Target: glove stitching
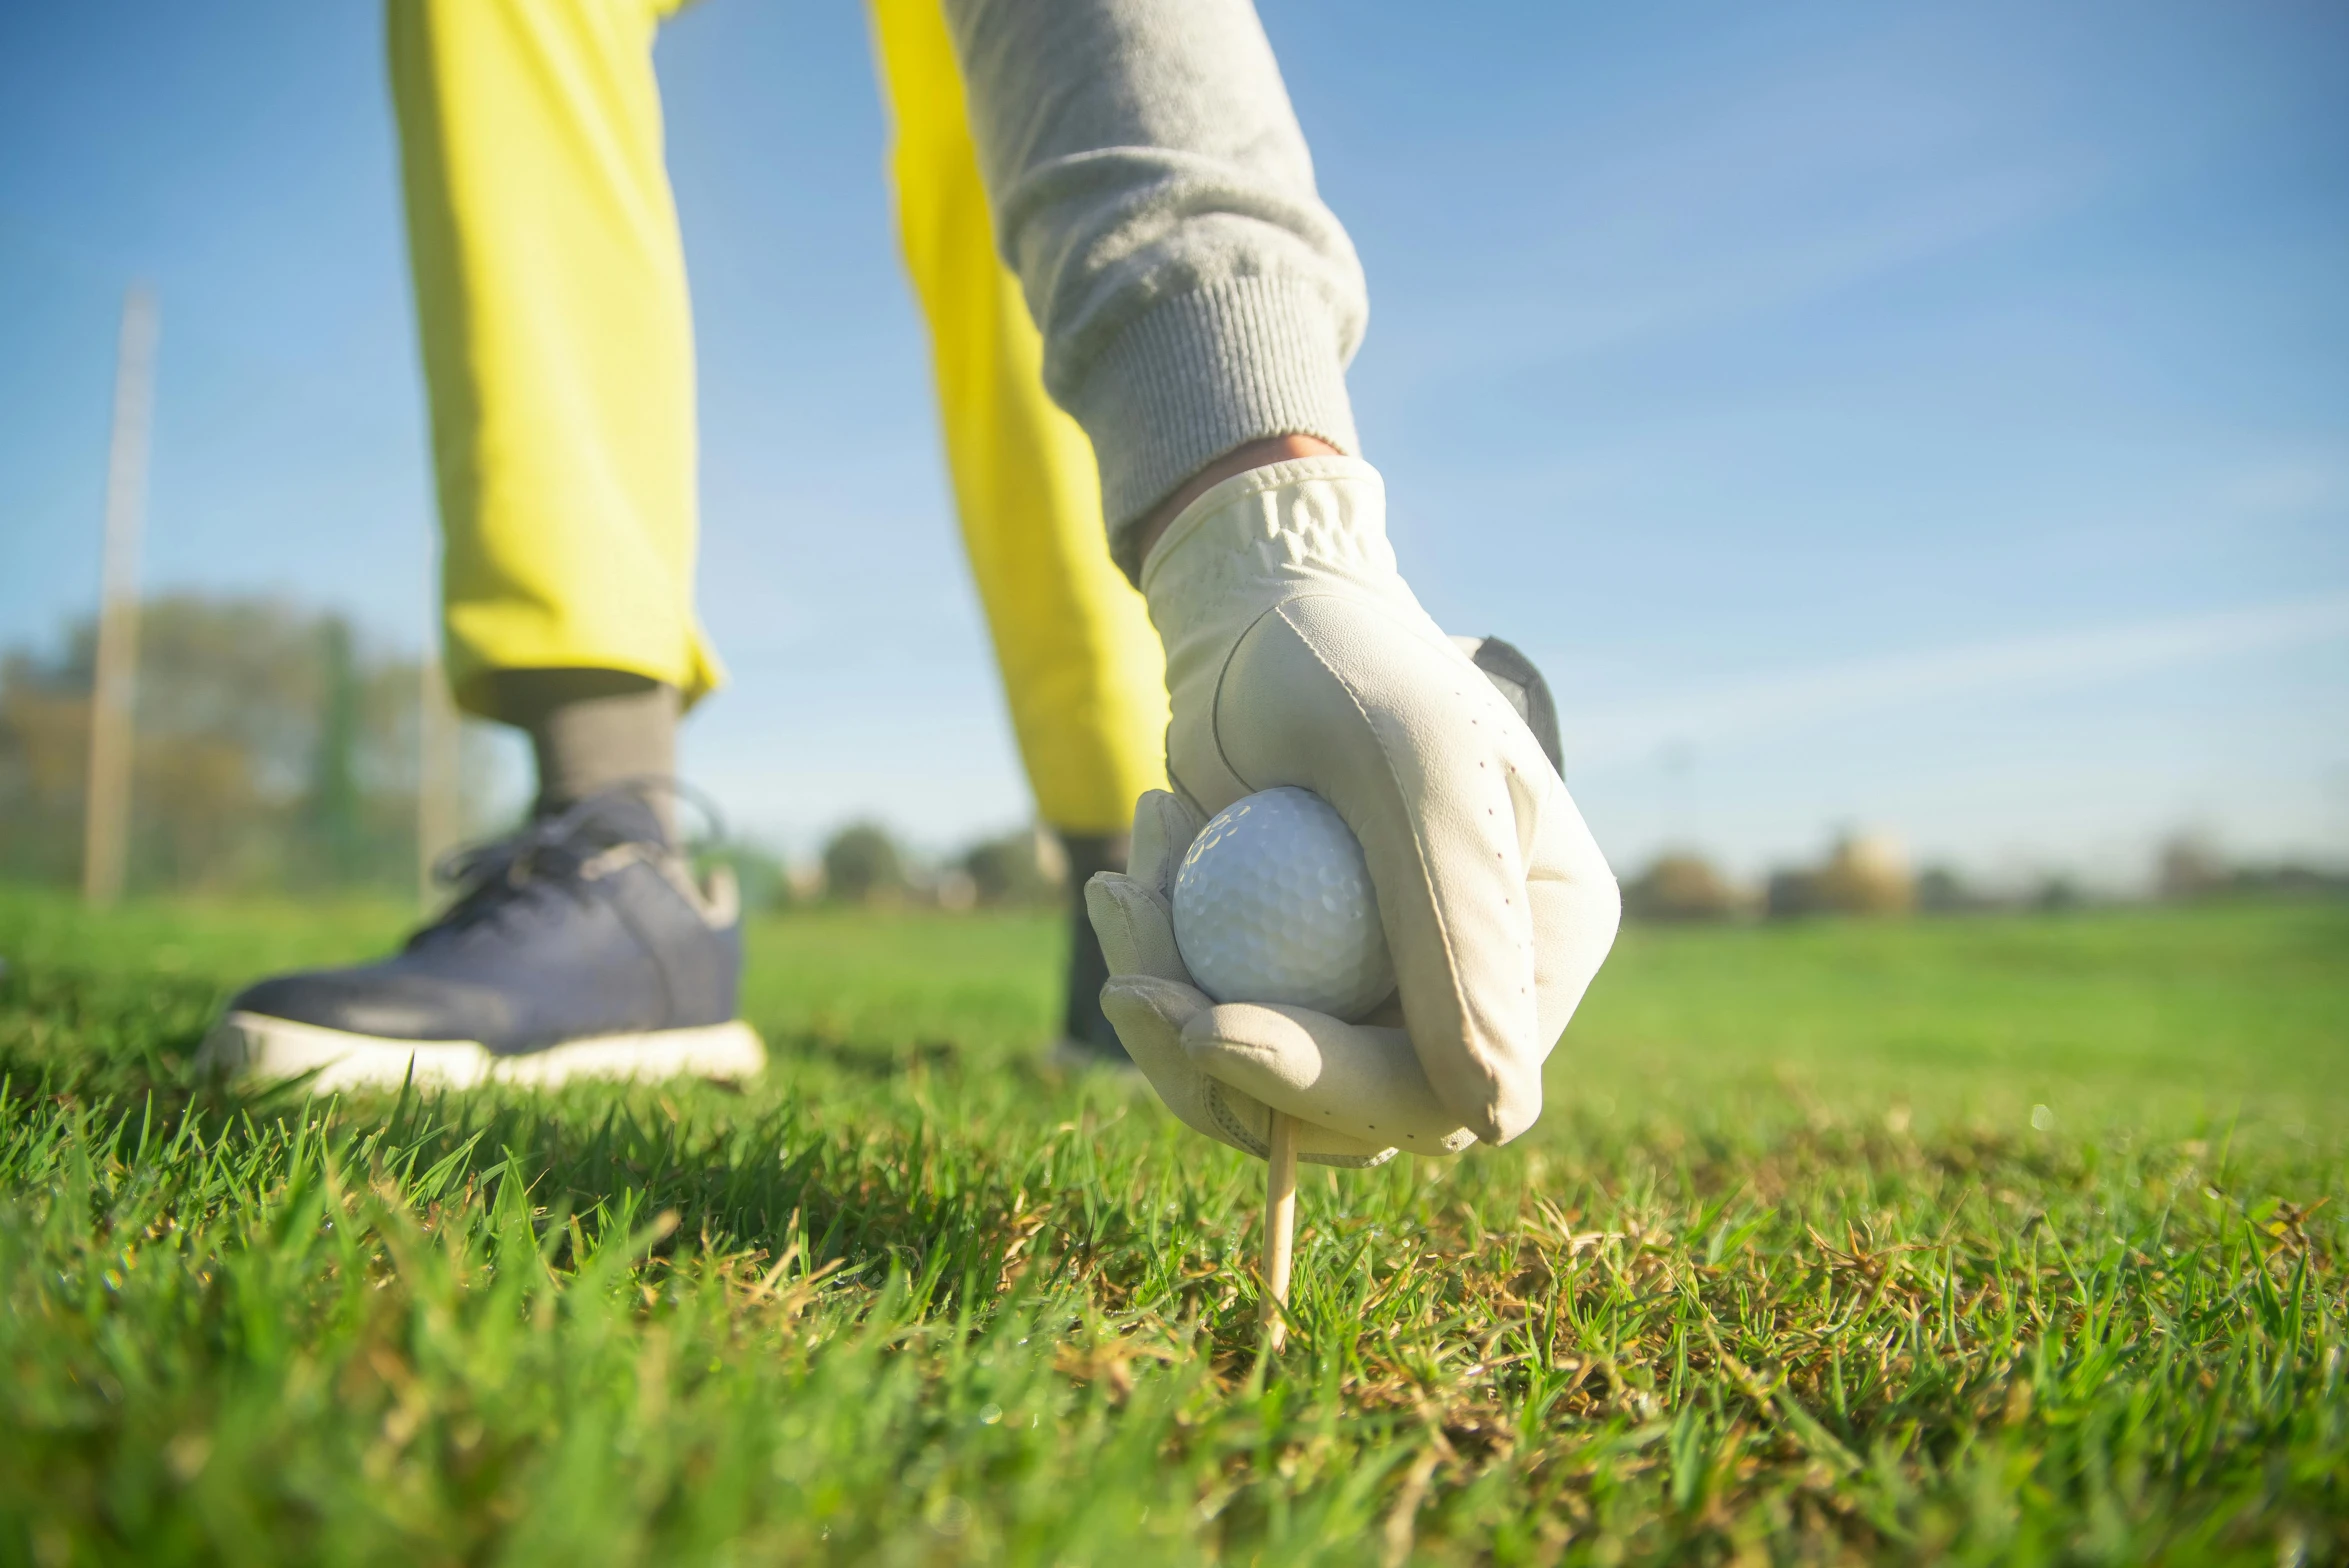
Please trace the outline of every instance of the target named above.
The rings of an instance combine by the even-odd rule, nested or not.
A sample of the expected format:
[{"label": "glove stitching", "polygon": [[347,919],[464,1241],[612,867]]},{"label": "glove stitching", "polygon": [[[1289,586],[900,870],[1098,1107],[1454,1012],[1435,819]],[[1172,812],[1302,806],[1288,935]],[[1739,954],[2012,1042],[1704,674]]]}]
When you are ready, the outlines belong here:
[{"label": "glove stitching", "polygon": [[1202,1098],[1227,1138],[1244,1151],[1261,1158],[1269,1158],[1269,1146],[1241,1121],[1225,1100],[1222,1084],[1202,1072],[1199,1076],[1205,1086]]},{"label": "glove stitching", "polygon": [[[1293,599],[1282,599],[1262,611],[1234,638],[1218,671],[1209,709],[1210,733],[1218,760],[1230,776],[1241,784],[1243,795],[1257,792],[1260,787],[1240,771],[1232,762],[1224,748],[1220,730],[1223,686],[1232,665],[1254,631],[1267,619],[1279,613]],[[1327,595],[1292,596],[1293,597],[1331,597]],[[1283,614],[1284,623],[1293,626]]]},{"label": "glove stitching", "polygon": [[1352,1155],[1309,1153],[1299,1153],[1300,1162],[1341,1168],[1360,1169],[1374,1168],[1384,1164],[1400,1151],[1392,1146],[1376,1155]]},{"label": "glove stitching", "polygon": [[[1210,1075],[1201,1072],[1198,1077],[1204,1088],[1201,1098],[1228,1141],[1243,1152],[1259,1158],[1270,1158],[1268,1145],[1254,1135],[1231,1108],[1225,1098],[1226,1087]],[[1373,1168],[1394,1157],[1398,1150],[1392,1146],[1374,1155],[1352,1155],[1335,1153],[1301,1152],[1298,1157],[1301,1162],[1345,1168]],[[1318,1128],[1319,1124],[1307,1120],[1306,1125]]]},{"label": "glove stitching", "polygon": [[[1374,740],[1399,798],[1409,798],[1386,741],[1351,683],[1325,659],[1311,637],[1284,613],[1287,607],[1304,599],[1320,597],[1344,599],[1343,595],[1301,594],[1282,601],[1266,614],[1282,612],[1282,619],[1296,635],[1298,641],[1352,702]],[[1454,940],[1440,902],[1431,896],[1428,901],[1447,960],[1445,968],[1457,1013],[1465,1026],[1474,1016],[1458,983]],[[1434,884],[1418,823],[1405,814],[1411,824],[1410,843],[1423,885],[1432,890]],[[1474,1040],[1463,1040],[1470,1058],[1496,1090],[1500,1085],[1500,1076]],[[1417,1037],[1412,1035],[1415,1055],[1418,1047]],[[1437,1076],[1429,1071],[1431,1088]]]},{"label": "glove stitching", "polygon": [[[1171,792],[1194,812],[1202,816],[1211,815],[1204,811],[1198,796],[1183,780],[1171,763],[1172,748],[1170,744],[1167,748],[1169,756],[1167,771]],[[1171,877],[1171,864],[1179,864],[1179,855],[1170,864],[1169,876]]]}]

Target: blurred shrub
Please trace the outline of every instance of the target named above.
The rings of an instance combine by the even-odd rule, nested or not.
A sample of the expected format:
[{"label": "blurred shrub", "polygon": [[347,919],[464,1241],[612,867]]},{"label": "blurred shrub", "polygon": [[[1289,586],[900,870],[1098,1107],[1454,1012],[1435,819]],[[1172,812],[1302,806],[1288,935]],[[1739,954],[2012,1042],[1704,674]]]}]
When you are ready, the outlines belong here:
[{"label": "blurred shrub", "polygon": [[1916,878],[1915,893],[1916,906],[1920,912],[1935,914],[1954,914],[1985,910],[1997,907],[1998,900],[1968,883],[1953,867],[1938,865],[1924,869]]},{"label": "blurred shrub", "polygon": [[2061,913],[2079,909],[2087,903],[2086,893],[2072,876],[2058,873],[2048,875],[2041,880],[2029,898],[2031,907],[2043,912]]},{"label": "blurred shrub", "polygon": [[1826,912],[1817,888],[1818,878],[1814,871],[1799,869],[1780,869],[1769,874],[1764,888],[1764,913],[1771,919],[1796,918]]},{"label": "blurred shrub", "polygon": [[1708,861],[1694,853],[1670,852],[1661,855],[1623,889],[1623,912],[1630,918],[1652,920],[1702,920],[1727,918],[1737,913],[1742,902],[1737,889]]}]

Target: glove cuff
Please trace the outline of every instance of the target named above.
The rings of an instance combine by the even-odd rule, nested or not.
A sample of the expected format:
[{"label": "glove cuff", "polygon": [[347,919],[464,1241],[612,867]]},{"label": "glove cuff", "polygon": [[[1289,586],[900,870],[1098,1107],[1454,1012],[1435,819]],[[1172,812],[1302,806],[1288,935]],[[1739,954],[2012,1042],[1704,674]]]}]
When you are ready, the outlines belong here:
[{"label": "glove cuff", "polygon": [[1320,456],[1266,465],[1235,476],[1210,489],[1175,518],[1144,562],[1140,580],[1153,623],[1171,650],[1186,634],[1260,611],[1314,584],[1366,589],[1381,597],[1407,597],[1386,532],[1383,479],[1372,465],[1352,457]]}]

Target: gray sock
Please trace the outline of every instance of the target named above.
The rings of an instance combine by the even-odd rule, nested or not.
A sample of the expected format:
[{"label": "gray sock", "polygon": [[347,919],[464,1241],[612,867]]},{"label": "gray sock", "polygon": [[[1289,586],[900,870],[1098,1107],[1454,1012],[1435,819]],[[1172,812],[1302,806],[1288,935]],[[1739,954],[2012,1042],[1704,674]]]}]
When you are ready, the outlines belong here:
[{"label": "gray sock", "polygon": [[[491,675],[490,692],[498,719],[524,729],[531,739],[538,777],[537,812],[557,811],[597,791],[625,782],[675,777],[676,737],[680,707],[677,688],[629,672],[589,668],[504,670]],[[670,839],[675,839],[674,802],[668,791],[652,791],[648,797]]]},{"label": "gray sock", "polygon": [[1094,872],[1125,870],[1129,844],[1128,835],[1085,835],[1063,832],[1059,834],[1066,853],[1071,901],[1071,938],[1064,1004],[1063,1036],[1083,1043],[1106,1058],[1124,1058],[1126,1051],[1100,1007],[1100,990],[1109,977],[1107,962],[1087,912],[1083,888]]}]

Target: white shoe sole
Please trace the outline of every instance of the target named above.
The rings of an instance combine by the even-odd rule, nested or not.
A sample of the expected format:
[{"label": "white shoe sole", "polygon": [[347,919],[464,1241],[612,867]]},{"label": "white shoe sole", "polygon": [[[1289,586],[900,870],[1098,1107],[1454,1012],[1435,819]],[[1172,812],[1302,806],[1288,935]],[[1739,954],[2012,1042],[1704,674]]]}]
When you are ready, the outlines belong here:
[{"label": "white shoe sole", "polygon": [[367,1036],[236,1010],[223,1016],[203,1041],[196,1058],[198,1067],[279,1080],[314,1073],[310,1088],[314,1093],[364,1086],[397,1085],[411,1078],[418,1084],[461,1089],[490,1083],[547,1086],[578,1077],[651,1081],[680,1076],[733,1079],[755,1077],[765,1066],[764,1048],[756,1032],[739,1020],[719,1025],[584,1038],[520,1055],[500,1055],[473,1041],[409,1041]]}]

